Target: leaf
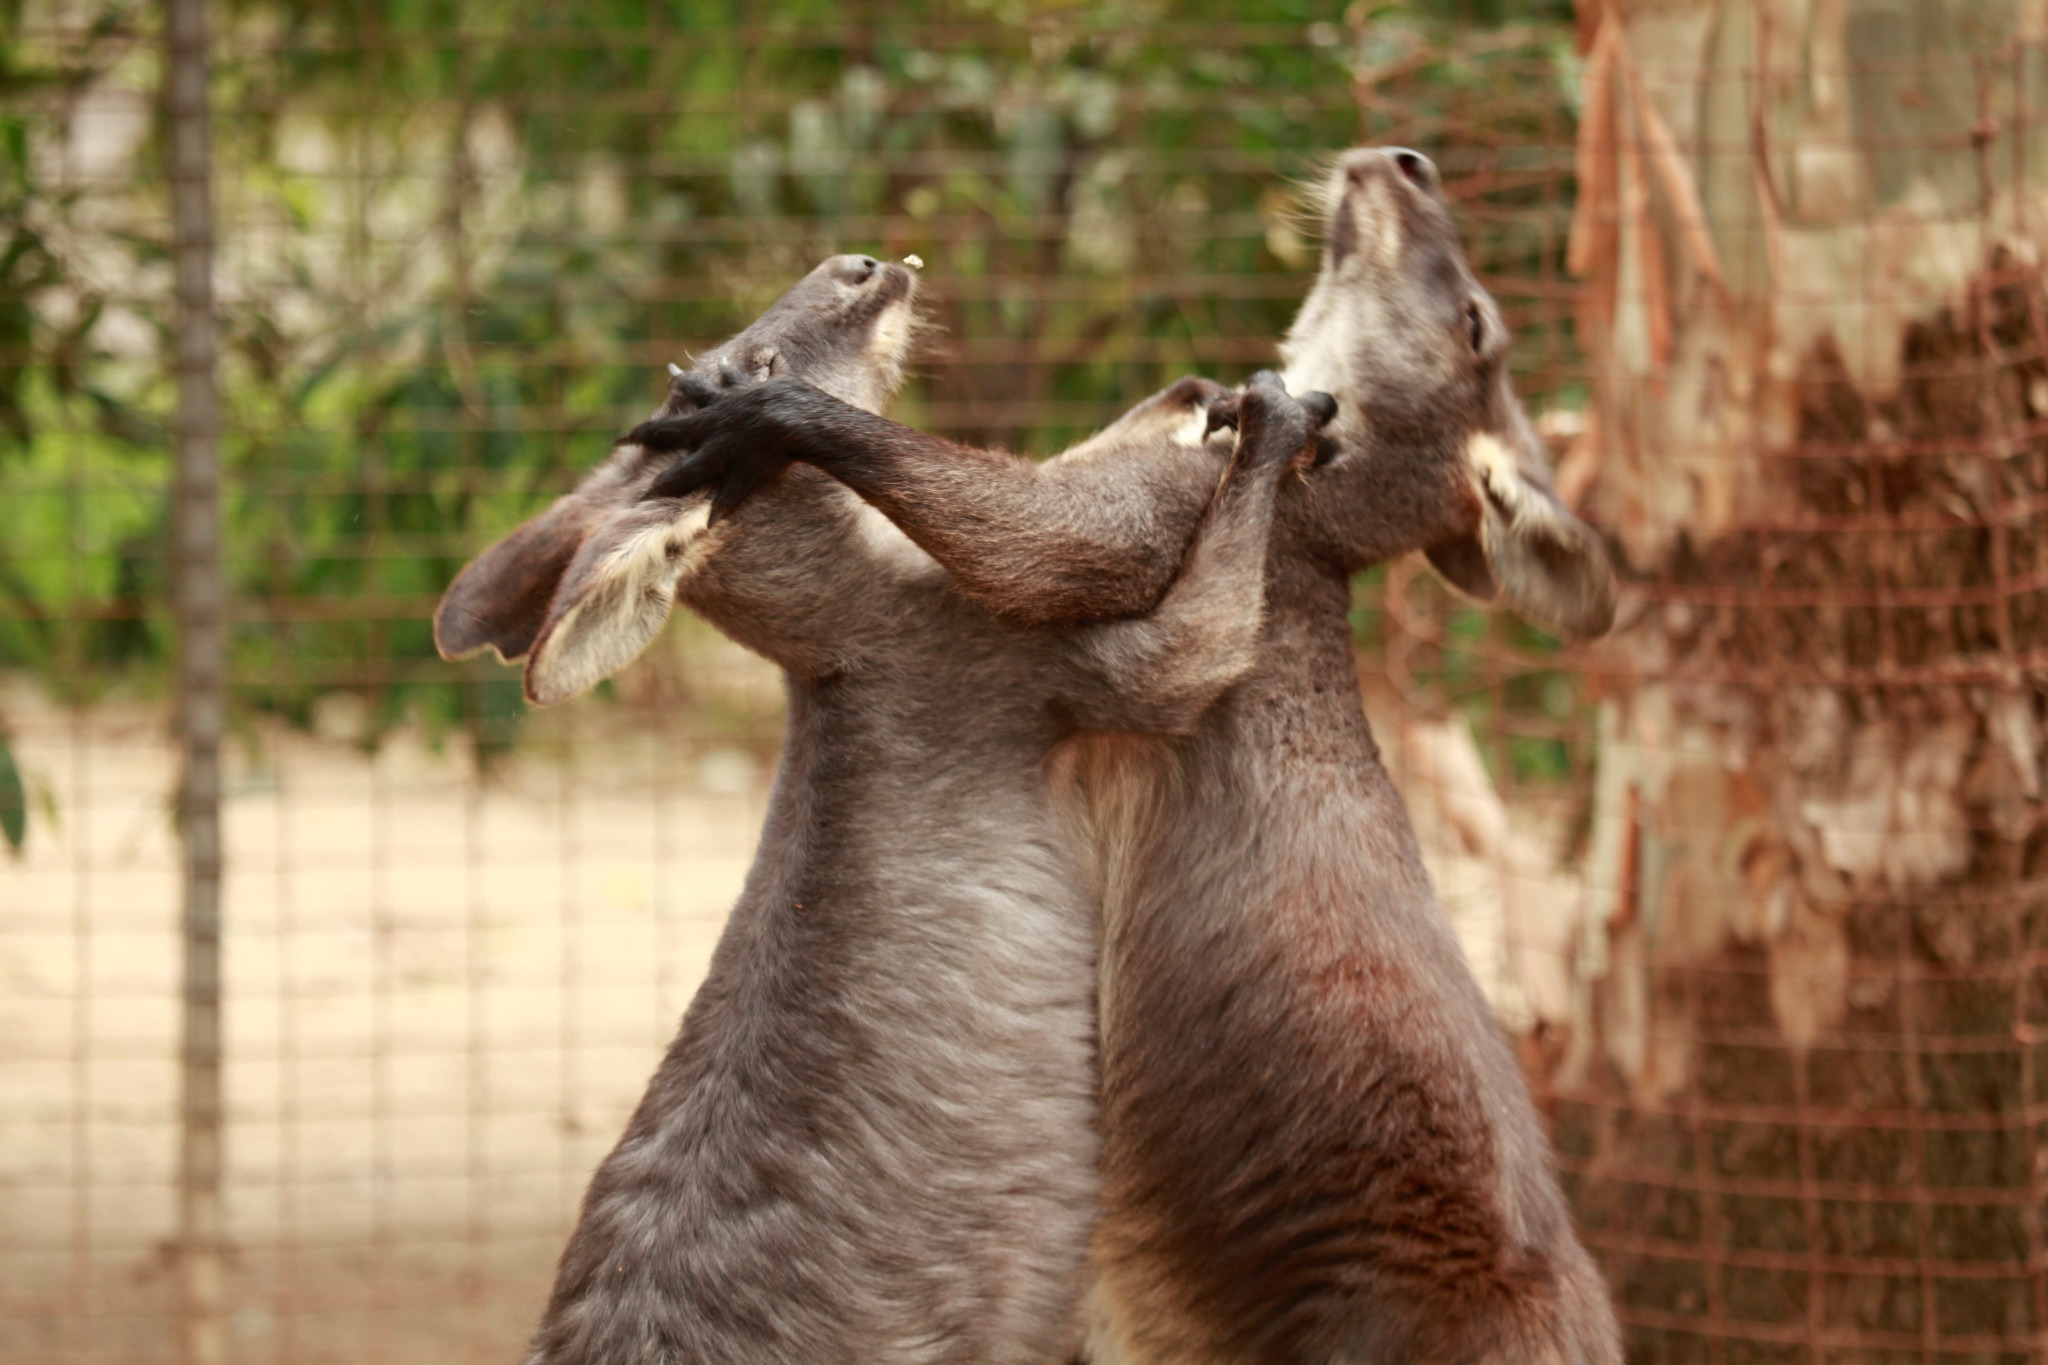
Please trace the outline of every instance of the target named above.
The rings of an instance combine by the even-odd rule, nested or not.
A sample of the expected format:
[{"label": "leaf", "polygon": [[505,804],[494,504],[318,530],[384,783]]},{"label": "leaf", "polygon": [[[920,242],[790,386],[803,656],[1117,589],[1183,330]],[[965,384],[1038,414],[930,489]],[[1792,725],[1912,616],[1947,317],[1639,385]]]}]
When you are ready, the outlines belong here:
[{"label": "leaf", "polygon": [[18,856],[25,842],[27,812],[26,789],[7,739],[0,737],[0,834],[4,836],[11,850]]}]

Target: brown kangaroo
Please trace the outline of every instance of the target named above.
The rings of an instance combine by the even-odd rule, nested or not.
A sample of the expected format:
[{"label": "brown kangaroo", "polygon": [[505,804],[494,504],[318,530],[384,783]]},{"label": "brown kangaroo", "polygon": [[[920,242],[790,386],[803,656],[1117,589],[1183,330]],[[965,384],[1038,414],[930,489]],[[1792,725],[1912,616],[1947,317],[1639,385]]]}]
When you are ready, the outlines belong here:
[{"label": "brown kangaroo", "polygon": [[1236,441],[1210,438],[1208,408],[1221,386],[1187,381],[1146,402],[1090,443],[1105,472],[1142,464],[1153,478],[1100,477],[1093,488],[1104,514],[1149,531],[1068,574],[1101,574],[1142,617],[1048,631],[1001,620],[958,593],[937,564],[840,486],[807,468],[713,525],[706,497],[642,500],[657,471],[645,433],[720,422],[752,374],[800,374],[849,412],[883,405],[896,386],[912,329],[910,273],[863,256],[821,265],[758,322],[677,378],[662,412],[577,489],[465,568],[436,614],[437,643],[451,657],[488,646],[525,663],[528,696],[546,703],[587,686],[637,655],[679,600],[786,669],[788,736],[758,854],[702,986],[625,1134],[594,1176],[530,1352],[534,1365],[665,1365],[672,1361],[1049,1362],[1075,1348],[1096,1201],[1095,902],[1060,824],[1045,771],[1048,753],[1078,727],[1185,732],[1216,693],[1252,665],[1276,486],[1335,406],[1323,395],[1297,403],[1268,375],[1246,393]]},{"label": "brown kangaroo", "polygon": [[[1386,776],[1360,706],[1347,617],[1350,574],[1418,548],[1457,585],[1574,636],[1601,633],[1612,621],[1615,585],[1600,541],[1559,503],[1503,366],[1507,337],[1496,307],[1467,266],[1432,164],[1398,148],[1348,152],[1328,177],[1321,272],[1283,348],[1287,384],[1336,394],[1340,415],[1319,437],[1324,464],[1284,489],[1274,519],[1258,662],[1183,737],[1078,737],[1059,756],[1104,907],[1100,1000],[1104,1178],[1091,1351],[1105,1361],[1613,1364],[1621,1359],[1618,1331],[1599,1273],[1575,1236],[1537,1117],[1511,1054],[1434,898],[1403,803]],[[1130,606],[1096,570],[1133,542],[1170,538],[1171,524],[1131,520],[1165,499],[1098,508],[1052,469],[1035,474],[888,423],[797,384],[778,380],[725,400],[716,434],[679,426],[655,444],[697,449],[655,482],[667,494],[714,482],[730,506],[793,460],[818,465],[867,498],[951,571],[962,593],[1016,619],[1049,623]]]}]

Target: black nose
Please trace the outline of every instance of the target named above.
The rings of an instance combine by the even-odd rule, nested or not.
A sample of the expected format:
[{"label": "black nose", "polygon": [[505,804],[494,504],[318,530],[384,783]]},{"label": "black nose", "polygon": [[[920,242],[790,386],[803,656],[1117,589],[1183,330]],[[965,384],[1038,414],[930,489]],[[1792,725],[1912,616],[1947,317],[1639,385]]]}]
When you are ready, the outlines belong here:
[{"label": "black nose", "polygon": [[859,255],[846,258],[840,273],[844,283],[856,286],[866,283],[880,270],[880,262],[871,256]]},{"label": "black nose", "polygon": [[1402,174],[1409,182],[1426,191],[1434,191],[1438,182],[1438,172],[1432,162],[1426,157],[1412,150],[1401,148],[1392,148],[1388,153]]}]

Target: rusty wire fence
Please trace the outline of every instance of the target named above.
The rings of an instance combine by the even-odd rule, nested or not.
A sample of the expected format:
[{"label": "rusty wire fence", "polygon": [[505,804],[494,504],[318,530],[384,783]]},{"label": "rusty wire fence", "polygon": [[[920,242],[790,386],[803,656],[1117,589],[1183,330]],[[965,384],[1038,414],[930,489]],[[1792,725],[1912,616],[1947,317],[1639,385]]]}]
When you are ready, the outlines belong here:
[{"label": "rusty wire fence", "polygon": [[[1594,710],[1595,778],[1579,809],[1572,955],[1529,1045],[1582,1228],[1607,1267],[1636,1360],[1792,1362],[2041,1360],[2048,1347],[2043,968],[2048,890],[2043,738],[2048,699],[2048,291],[2043,276],[2043,32],[2024,7],[1853,3],[1833,7],[1589,5],[1580,7],[1581,95],[1569,264],[1581,288],[1572,313],[1590,387],[1589,432],[1563,464],[1564,481],[1623,554],[1632,582],[1621,630],[1577,659]],[[1427,609],[1406,613],[1395,659],[1455,643]],[[1491,674],[1520,675],[1548,656],[1487,646]]]},{"label": "rusty wire fence", "polygon": [[[1361,142],[1413,144],[1441,161],[1476,264],[1516,333],[1515,377],[1572,497],[1610,530],[1633,580],[1618,637],[1582,652],[1454,599],[1413,563],[1362,578],[1356,620],[1366,703],[1419,824],[1446,907],[1556,1122],[1567,1177],[1642,1361],[2041,1359],[2046,1331],[2039,1072],[2043,519],[2048,371],[2032,201],[2041,37],[2002,11],[1896,37],[1874,5],[1799,45],[1714,4],[1635,17],[1627,5],[1486,27],[1361,6],[1259,22],[1178,5],[1138,22],[1114,11],[832,6],[786,21],[693,4],[211,5],[228,672],[222,1356],[237,1361],[512,1359],[532,1321],[588,1172],[613,1141],[698,979],[750,856],[780,735],[780,689],[769,668],[689,619],[598,695],[528,713],[508,669],[433,658],[427,619],[463,560],[563,489],[659,397],[662,365],[729,332],[831,250],[922,256],[933,341],[894,416],[955,437],[1048,454],[1185,371],[1237,380],[1270,357],[1315,264],[1299,186],[1322,154]],[[180,935],[170,580],[170,230],[160,31],[148,9],[26,4],[6,36],[0,288],[0,816],[25,816],[21,850],[0,856],[0,1358],[128,1362],[178,1356]]]}]

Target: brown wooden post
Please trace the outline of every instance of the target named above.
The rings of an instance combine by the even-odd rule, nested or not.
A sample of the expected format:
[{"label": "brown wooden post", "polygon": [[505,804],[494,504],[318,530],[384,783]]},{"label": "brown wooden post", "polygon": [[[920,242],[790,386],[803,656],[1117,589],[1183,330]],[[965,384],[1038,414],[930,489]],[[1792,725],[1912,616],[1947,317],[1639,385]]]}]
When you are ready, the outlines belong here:
[{"label": "brown wooden post", "polygon": [[179,657],[177,688],[182,765],[177,807],[183,854],[183,972],[178,1246],[183,1357],[188,1365],[216,1365],[226,1359],[223,1304],[221,937],[222,868],[220,750],[225,720],[225,605],[220,559],[219,397],[216,388],[206,0],[169,0],[165,13],[167,98],[176,296],[175,344],[175,492],[171,528]]}]

